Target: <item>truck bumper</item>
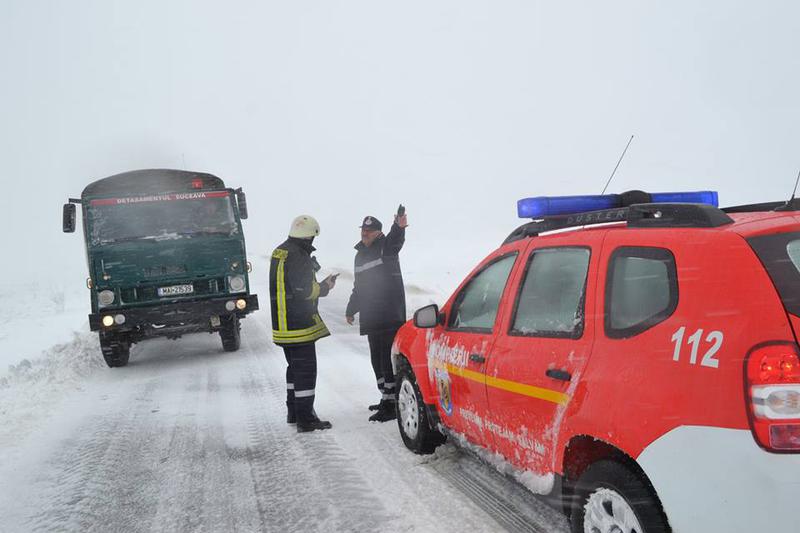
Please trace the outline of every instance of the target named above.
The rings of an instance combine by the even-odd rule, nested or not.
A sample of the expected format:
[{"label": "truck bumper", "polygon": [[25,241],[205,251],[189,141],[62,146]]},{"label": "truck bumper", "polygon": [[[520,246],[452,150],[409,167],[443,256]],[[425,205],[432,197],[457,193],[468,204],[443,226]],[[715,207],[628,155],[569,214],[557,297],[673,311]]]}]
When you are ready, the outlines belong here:
[{"label": "truck bumper", "polygon": [[[91,331],[126,332],[136,332],[143,336],[167,335],[171,332],[179,331],[186,333],[197,331],[213,331],[218,328],[212,324],[212,317],[228,317],[232,315],[243,317],[259,308],[257,295],[235,295],[209,299],[160,304],[152,306],[118,309],[109,309],[89,315],[89,323]],[[102,321],[105,316],[110,316],[116,320],[111,326],[104,326]],[[243,310],[236,308],[235,303],[239,300],[244,300],[246,304]],[[231,302],[234,306],[233,310],[229,310]],[[119,316],[125,317],[119,320]]]}]

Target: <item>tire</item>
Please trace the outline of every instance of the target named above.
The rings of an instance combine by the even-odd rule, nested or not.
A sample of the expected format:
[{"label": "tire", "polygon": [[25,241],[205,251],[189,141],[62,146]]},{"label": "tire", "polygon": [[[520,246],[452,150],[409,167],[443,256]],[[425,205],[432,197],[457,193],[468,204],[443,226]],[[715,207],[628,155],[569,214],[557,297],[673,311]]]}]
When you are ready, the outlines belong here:
[{"label": "tire", "polygon": [[221,338],[223,349],[228,352],[233,352],[239,350],[240,346],[240,321],[238,316],[234,314],[229,317],[223,318],[219,332]]},{"label": "tire", "polygon": [[396,411],[398,426],[403,442],[408,449],[417,454],[432,454],[436,447],[443,443],[446,439],[438,430],[432,429],[425,405],[413,372],[406,362],[400,367],[396,381],[399,385],[397,392]]},{"label": "tire", "polygon": [[123,337],[102,332],[99,335],[101,350],[105,361],[108,367],[112,368],[119,367],[123,367],[127,365],[129,361],[130,351],[130,344],[129,340]]},{"label": "tire", "polygon": [[[570,518],[572,533],[592,533],[596,531],[618,531],[642,533],[666,533],[671,531],[661,505],[651,485],[638,473],[618,462],[609,460],[603,460],[589,466],[575,484],[575,497]],[[609,529],[609,524],[615,524],[618,529]],[[606,526],[598,527],[601,522]]]}]

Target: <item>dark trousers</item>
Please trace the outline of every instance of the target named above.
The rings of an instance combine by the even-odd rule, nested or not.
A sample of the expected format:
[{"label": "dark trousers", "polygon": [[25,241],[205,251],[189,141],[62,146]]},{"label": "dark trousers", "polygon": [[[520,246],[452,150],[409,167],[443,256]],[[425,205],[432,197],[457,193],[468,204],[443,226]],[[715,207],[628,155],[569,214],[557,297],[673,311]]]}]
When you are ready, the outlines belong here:
[{"label": "dark trousers", "polygon": [[395,401],[395,380],[391,360],[391,348],[397,329],[394,329],[367,334],[370,350],[372,366],[374,371],[378,388],[381,393],[381,401]]},{"label": "dark trousers", "polygon": [[296,346],[284,346],[283,348],[288,365],[286,373],[287,395],[287,407],[290,413],[294,412],[298,421],[307,421],[313,419],[313,411],[315,395],[315,388],[317,373],[317,366],[315,346],[312,342],[311,344]]}]

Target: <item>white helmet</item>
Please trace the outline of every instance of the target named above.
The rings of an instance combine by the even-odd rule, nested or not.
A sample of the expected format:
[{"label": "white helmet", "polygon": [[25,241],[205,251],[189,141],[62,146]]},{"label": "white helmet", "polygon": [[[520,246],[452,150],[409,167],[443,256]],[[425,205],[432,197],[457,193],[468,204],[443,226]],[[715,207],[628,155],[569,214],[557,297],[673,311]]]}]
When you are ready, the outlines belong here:
[{"label": "white helmet", "polygon": [[316,219],[308,215],[302,215],[295,218],[292,223],[290,228],[289,237],[300,238],[312,238],[318,236],[320,233],[320,227]]}]

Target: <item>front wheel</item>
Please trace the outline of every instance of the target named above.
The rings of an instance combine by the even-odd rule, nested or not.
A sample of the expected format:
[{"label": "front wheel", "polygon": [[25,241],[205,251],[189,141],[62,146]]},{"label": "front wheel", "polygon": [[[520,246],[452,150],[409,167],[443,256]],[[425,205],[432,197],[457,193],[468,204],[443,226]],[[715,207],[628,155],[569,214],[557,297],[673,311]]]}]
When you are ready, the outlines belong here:
[{"label": "front wheel", "polygon": [[426,408],[421,394],[412,370],[408,365],[404,363],[399,370],[397,380],[399,384],[396,406],[398,426],[405,446],[416,454],[431,454],[437,446],[445,441],[445,437],[438,431],[431,428]]},{"label": "front wheel", "polygon": [[130,344],[129,340],[121,336],[103,332],[100,332],[99,336],[101,349],[105,361],[108,367],[112,368],[117,367],[123,367],[127,365],[129,361],[130,351]]},{"label": "front wheel", "polygon": [[240,321],[238,316],[234,314],[229,317],[222,318],[219,332],[224,350],[230,352],[237,351],[240,347]]},{"label": "front wheel", "polygon": [[636,472],[615,461],[604,460],[590,465],[580,477],[575,487],[576,495],[575,502],[571,514],[571,527],[573,533],[615,532],[658,533],[666,533],[671,531],[661,505],[651,486]]}]

